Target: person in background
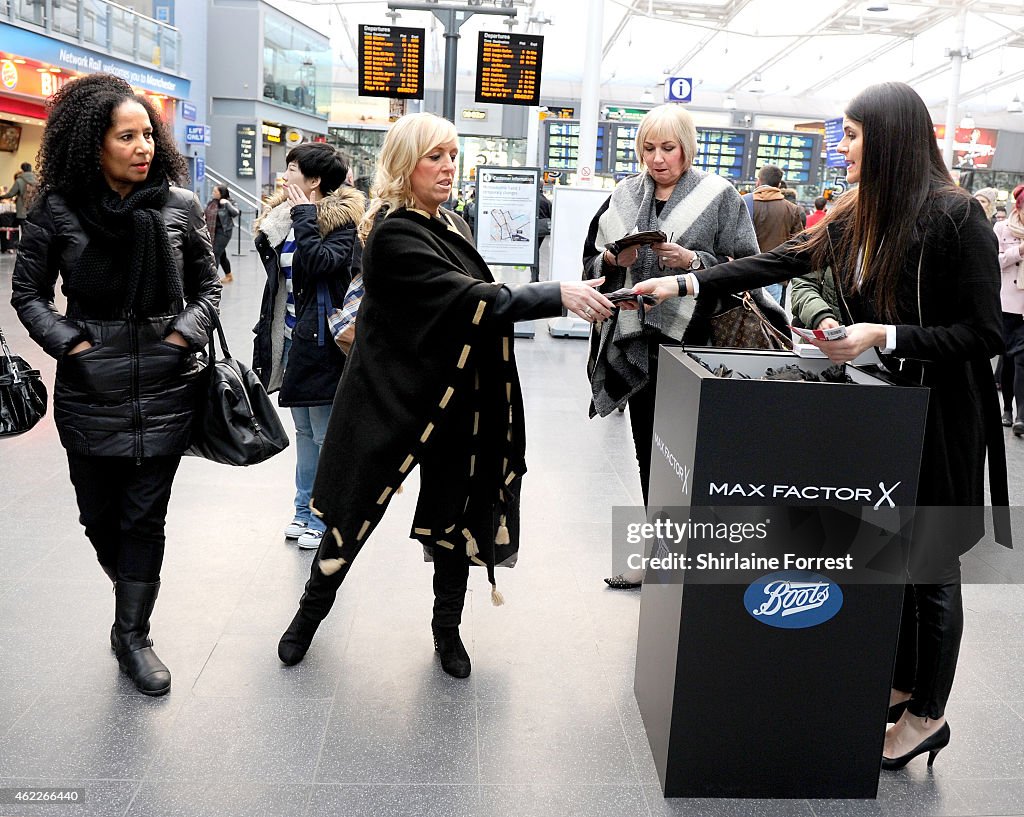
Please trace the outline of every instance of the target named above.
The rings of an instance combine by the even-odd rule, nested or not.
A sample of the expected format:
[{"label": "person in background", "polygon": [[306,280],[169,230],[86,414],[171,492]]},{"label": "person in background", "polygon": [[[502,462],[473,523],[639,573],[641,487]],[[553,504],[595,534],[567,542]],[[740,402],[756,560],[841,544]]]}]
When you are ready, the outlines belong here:
[{"label": "person in background", "polygon": [[[995,224],[994,231],[999,243],[999,261],[1002,279],[1000,292],[1005,350],[1001,363],[1001,389],[1003,404],[1002,426],[1011,427],[1014,435],[1018,437],[1024,436],[1024,290],[1018,282],[1022,272],[1022,250],[1024,238],[1024,185],[1018,185],[1012,192],[1010,199],[1012,206],[1009,218]],[[1016,401],[1016,416],[1012,411]]]},{"label": "person in background", "polygon": [[214,255],[225,274],[221,279],[221,283],[229,282],[233,280],[230,262],[227,253],[227,248],[233,233],[234,225],[233,219],[238,216],[240,211],[230,200],[230,193],[227,185],[216,185],[212,191],[212,198],[205,210],[205,218],[213,243],[213,249]]},{"label": "person in background", "polygon": [[540,186],[538,186],[537,193],[537,205],[536,214],[537,224],[538,258],[538,264],[532,268],[531,275],[531,282],[535,282],[539,281],[540,266],[539,261],[539,252],[541,247],[551,231],[551,223],[552,207],[551,202],[544,194]]},{"label": "person in background", "polygon": [[[758,245],[761,252],[766,252],[784,243],[801,231],[803,227],[802,209],[784,198],[781,186],[783,182],[783,174],[779,167],[769,164],[762,167],[758,173],[756,189],[745,197],[748,210],[750,210]],[[784,303],[785,291],[785,282],[776,282],[763,287],[780,305]]]},{"label": "person in background", "polygon": [[993,223],[998,223],[998,222],[1006,220],[1007,216],[1006,208],[1002,205],[997,205],[993,217]]},{"label": "person in background", "polygon": [[476,187],[470,187],[467,192],[466,198],[466,202],[464,207],[463,216],[471,233],[475,236],[476,225],[477,205],[475,191]]},{"label": "person in background", "polygon": [[[0,195],[0,200],[13,198],[16,206],[14,227],[21,227],[27,217],[28,212],[34,203],[37,196],[38,186],[38,181],[30,163],[25,162],[20,165],[20,169],[15,175],[13,184],[8,191]],[[13,252],[15,248],[9,246],[7,252]]]},{"label": "person in background", "polygon": [[814,201],[815,211],[807,216],[805,228],[809,229],[814,227],[825,217],[827,201],[824,197],[817,197]]},{"label": "person in background", "polygon": [[[929,753],[929,763],[951,740],[945,710],[954,679],[964,623],[959,558],[984,535],[986,454],[992,506],[1008,506],[1005,449],[990,359],[1002,349],[997,241],[980,204],[953,182],[939,152],[927,105],[909,85],[892,82],[868,87],[849,103],[844,118],[844,136],[837,148],[847,161],[847,179],[859,188],[846,192],[818,229],[762,255],[737,260],[710,270],[644,281],[633,290],[663,299],[680,295],[708,297],[831,268],[839,282],[845,339],[812,342],[834,362],[845,364],[873,346],[903,381],[930,390],[911,550],[910,582],[920,561],[928,562],[927,582],[907,584],[890,703],[890,719],[897,723],[885,734],[882,769],[898,770],[919,754]],[[996,514],[995,541],[1010,544],[1005,516]],[[840,325],[835,318],[823,318],[814,329]]]},{"label": "person in background", "polygon": [[519,490],[525,467],[525,417],[514,353],[514,321],[559,315],[564,306],[590,321],[609,317],[613,305],[592,286],[582,282],[547,282],[511,288],[495,282],[462,219],[440,206],[449,198],[457,165],[458,135],[454,124],[428,112],[402,116],[389,130],[382,145],[370,208],[362,221],[364,294],[358,310],[355,344],[337,393],[311,503],[331,534],[324,536],[296,613],[278,644],[278,656],[285,665],[301,663],[354,561],[413,467],[419,466],[419,494],[410,534],[433,560],[433,640],[444,672],[461,679],[471,674],[471,661],[459,634],[470,564],[486,566],[495,605],[502,601],[493,576],[496,565],[516,563],[519,532]]},{"label": "person in background", "polygon": [[799,211],[801,222],[801,229],[805,228],[806,226],[807,215],[803,207],[800,206],[797,201],[796,191],[792,188],[785,186],[785,182],[783,180],[781,191],[785,200],[797,207]]},{"label": "person in background", "polygon": [[[208,343],[210,319],[206,304],[216,307],[221,293],[202,207],[193,193],[178,186],[186,177],[186,163],[152,103],[120,78],[101,73],[85,76],[60,88],[52,97],[39,153],[42,182],[40,203],[29,213],[13,278],[12,303],[33,339],[57,360],[53,418],[67,455],[82,524],[102,569],[114,584],[115,616],[109,639],[121,668],[143,695],[158,696],[169,692],[172,675],[154,651],[149,626],[160,586],[165,543],[165,520],[174,476],[189,442],[199,369],[194,355]],[[55,307],[54,294],[58,275],[68,302],[63,315]],[[65,665],[60,684],[73,693],[77,680],[73,667]]]},{"label": "person in background", "polygon": [[280,391],[279,404],[289,408],[296,428],[296,459],[293,521],[284,528],[285,538],[296,540],[299,548],[317,549],[325,528],[321,520],[311,513],[309,502],[334,397],[345,363],[345,355],[327,331],[328,318],[342,302],[350,281],[356,226],[364,213],[365,199],[355,188],[342,185],[349,171],[339,151],[325,143],[307,142],[294,147],[287,155],[283,191],[269,201],[256,224],[255,244],[267,274],[258,323],[255,329],[253,368],[269,393]]},{"label": "person in background", "polygon": [[972,195],[982,206],[986,216],[991,222],[994,222],[995,209],[999,192],[994,188],[988,186],[977,191]]}]

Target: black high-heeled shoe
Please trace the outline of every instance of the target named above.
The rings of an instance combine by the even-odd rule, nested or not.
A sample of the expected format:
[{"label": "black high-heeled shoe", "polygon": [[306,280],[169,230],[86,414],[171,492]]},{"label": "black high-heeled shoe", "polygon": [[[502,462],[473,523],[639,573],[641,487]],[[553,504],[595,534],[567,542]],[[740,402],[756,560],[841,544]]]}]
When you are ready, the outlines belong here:
[{"label": "black high-heeled shoe", "polygon": [[622,574],[603,579],[606,584],[613,589],[633,589],[642,587],[642,582],[633,582],[626,580]]},{"label": "black high-heeled shoe", "polygon": [[902,756],[895,758],[888,758],[883,755],[881,766],[882,770],[899,770],[908,764],[910,760],[928,751],[929,755],[927,766],[931,767],[938,753],[950,743],[950,729],[948,723],[944,723],[935,733],[926,738],[916,747]]},{"label": "black high-heeled shoe", "polygon": [[887,723],[894,723],[898,722],[907,708],[909,703],[909,698],[908,700],[889,705],[887,717]]}]

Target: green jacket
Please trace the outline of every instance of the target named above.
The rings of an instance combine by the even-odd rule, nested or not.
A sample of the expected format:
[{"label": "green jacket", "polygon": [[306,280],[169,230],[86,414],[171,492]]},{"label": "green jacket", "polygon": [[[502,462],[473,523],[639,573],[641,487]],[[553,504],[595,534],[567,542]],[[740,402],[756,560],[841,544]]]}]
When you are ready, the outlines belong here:
[{"label": "green jacket", "polygon": [[16,218],[23,221],[27,216],[29,202],[27,201],[28,185],[38,185],[38,180],[34,173],[30,171],[22,171],[12,185],[6,194],[0,195],[0,199],[15,198]]},{"label": "green jacket", "polygon": [[814,329],[826,318],[832,318],[843,324],[850,324],[849,314],[845,304],[835,275],[829,266],[822,271],[815,271],[800,277],[791,279],[791,308],[794,318],[794,325],[807,328]]}]

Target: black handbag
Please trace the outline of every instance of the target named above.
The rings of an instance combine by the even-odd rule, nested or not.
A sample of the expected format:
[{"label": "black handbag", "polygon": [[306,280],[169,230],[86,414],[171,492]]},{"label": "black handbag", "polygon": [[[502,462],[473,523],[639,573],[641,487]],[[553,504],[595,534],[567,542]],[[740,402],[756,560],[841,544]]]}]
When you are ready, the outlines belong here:
[{"label": "black handbag", "polygon": [[32,369],[24,359],[12,354],[0,328],[0,346],[3,355],[0,359],[0,436],[13,436],[26,432],[36,425],[46,412],[47,406],[47,392],[38,370]]},{"label": "black handbag", "polygon": [[[261,382],[249,367],[235,359],[230,354],[217,310],[208,302],[203,301],[215,332],[211,331],[207,364],[198,384],[198,398],[193,421],[191,445],[185,453],[225,464],[240,466],[257,464],[273,456],[289,446],[289,438],[276,410]],[[217,359],[215,336],[219,336],[223,359]]]}]

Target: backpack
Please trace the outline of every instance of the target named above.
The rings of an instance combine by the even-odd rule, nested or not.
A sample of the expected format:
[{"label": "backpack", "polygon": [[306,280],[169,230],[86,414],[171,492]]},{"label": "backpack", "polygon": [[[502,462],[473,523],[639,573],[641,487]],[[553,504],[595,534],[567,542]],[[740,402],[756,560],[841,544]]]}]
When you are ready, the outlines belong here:
[{"label": "backpack", "polygon": [[37,183],[32,182],[28,182],[22,179],[22,190],[20,196],[24,207],[24,211],[27,213],[32,209],[38,197],[39,188]]}]

